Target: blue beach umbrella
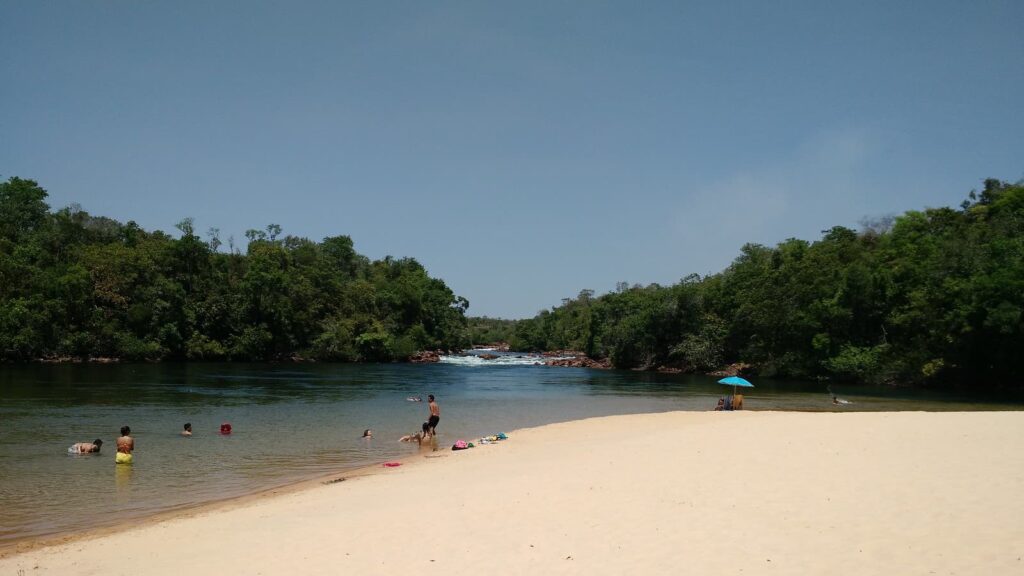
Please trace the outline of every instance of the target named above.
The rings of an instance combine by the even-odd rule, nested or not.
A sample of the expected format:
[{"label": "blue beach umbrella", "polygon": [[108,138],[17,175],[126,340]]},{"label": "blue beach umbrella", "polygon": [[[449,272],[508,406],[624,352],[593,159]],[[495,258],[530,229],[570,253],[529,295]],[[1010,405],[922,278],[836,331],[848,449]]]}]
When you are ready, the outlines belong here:
[{"label": "blue beach umbrella", "polygon": [[718,383],[726,385],[734,385],[734,395],[735,397],[737,387],[754,387],[754,385],[745,379],[737,376],[732,376],[721,379]]}]

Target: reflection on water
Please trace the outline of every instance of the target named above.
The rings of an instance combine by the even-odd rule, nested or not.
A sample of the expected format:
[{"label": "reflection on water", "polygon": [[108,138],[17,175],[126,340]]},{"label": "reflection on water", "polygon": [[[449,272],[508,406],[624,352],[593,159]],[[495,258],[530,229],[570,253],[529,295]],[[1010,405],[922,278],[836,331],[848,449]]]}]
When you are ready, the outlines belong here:
[{"label": "reflection on water", "polygon": [[115,486],[118,496],[118,502],[125,498],[130,498],[131,481],[134,469],[132,465],[114,465]]},{"label": "reflection on water", "polygon": [[[0,366],[0,546],[19,538],[112,524],[123,519],[249,493],[302,479],[436,449],[446,450],[455,440],[555,422],[602,415],[675,410],[709,410],[728,389],[716,384],[713,377],[505,365],[388,365],[372,366],[330,365],[144,364],[143,365]],[[757,388],[745,392],[747,409],[819,410],[936,410],[1021,409],[1020,403],[986,401],[924,391],[832,387],[836,394],[854,403],[835,407],[823,384],[811,382],[756,381]],[[435,446],[398,443],[400,436],[417,432],[428,414],[426,402],[409,402],[405,398],[435,393],[443,411]],[[131,425],[136,444],[133,466],[115,466],[114,448],[120,426]],[[67,446],[99,437],[106,442],[100,455],[67,455]],[[231,422],[234,431],[229,437],[218,434],[221,422]],[[193,423],[193,437],[179,436],[185,421]],[[372,440],[360,438],[366,427],[375,430]]]}]

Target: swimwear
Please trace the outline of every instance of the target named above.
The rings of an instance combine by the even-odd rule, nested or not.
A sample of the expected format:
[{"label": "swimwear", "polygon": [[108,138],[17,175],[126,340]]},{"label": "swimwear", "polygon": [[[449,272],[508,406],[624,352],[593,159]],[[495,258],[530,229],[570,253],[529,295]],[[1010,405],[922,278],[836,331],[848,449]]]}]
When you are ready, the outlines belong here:
[{"label": "swimwear", "polygon": [[440,420],[439,416],[432,415],[428,420],[427,424],[431,429],[435,429]]},{"label": "swimwear", "polygon": [[115,460],[116,464],[132,464],[132,455],[120,452],[116,454]]}]

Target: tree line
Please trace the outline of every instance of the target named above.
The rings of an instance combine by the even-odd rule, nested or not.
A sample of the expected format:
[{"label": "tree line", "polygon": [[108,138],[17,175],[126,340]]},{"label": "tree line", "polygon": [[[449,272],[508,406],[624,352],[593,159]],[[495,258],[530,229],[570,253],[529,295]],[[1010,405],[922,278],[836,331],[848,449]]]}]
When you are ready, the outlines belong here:
[{"label": "tree line", "polygon": [[455,295],[441,279],[432,278],[414,258],[372,260],[355,252],[349,236],[332,236],[318,242],[282,234],[279,225],[248,231],[245,254],[231,246],[226,253],[216,228],[199,237],[190,218],[178,223],[179,237],[90,214],[74,206],[52,212],[46,202],[47,194],[35,181],[13,177],[0,184],[0,361],[24,361],[46,358],[110,357],[129,360],[273,360],[298,357],[334,361],[386,361],[403,359],[420,349],[456,349],[464,344],[468,301]]},{"label": "tree line", "polygon": [[972,192],[959,208],[927,208],[869,224],[859,231],[835,226],[813,242],[791,238],[772,247],[748,243],[725,271],[704,277],[690,276],[671,286],[626,286],[598,297],[589,289],[532,318],[498,326],[514,350],[575,349],[595,358],[608,358],[618,368],[646,369],[669,367],[702,372],[740,361],[760,375],[802,378],[830,378],[868,383],[953,384],[1020,388],[1024,371],[1018,357],[1024,347],[1024,186],[988,179],[981,192]]},{"label": "tree line", "polygon": [[244,254],[229,239],[227,252],[216,228],[199,237],[190,218],[178,223],[179,237],[88,213],[75,206],[51,212],[45,191],[34,181],[15,177],[0,183],[0,360],[107,357],[131,360],[273,360],[297,357],[330,361],[399,361],[422,349],[460,350],[470,344],[506,341],[515,351],[577,350],[625,369],[671,368],[703,372],[740,362],[759,375],[907,384],[978,384],[1020,388],[1023,373],[1015,355],[1024,347],[1024,187],[990,179],[958,207],[913,211],[869,224],[859,231],[835,226],[813,242],[790,239],[771,247],[749,243],[723,272],[703,277],[692,275],[671,286],[622,284],[600,297],[588,289],[529,320],[466,318],[467,302],[411,258],[371,260],[357,253],[349,236],[328,237],[319,242],[283,234],[279,225],[248,231]]}]

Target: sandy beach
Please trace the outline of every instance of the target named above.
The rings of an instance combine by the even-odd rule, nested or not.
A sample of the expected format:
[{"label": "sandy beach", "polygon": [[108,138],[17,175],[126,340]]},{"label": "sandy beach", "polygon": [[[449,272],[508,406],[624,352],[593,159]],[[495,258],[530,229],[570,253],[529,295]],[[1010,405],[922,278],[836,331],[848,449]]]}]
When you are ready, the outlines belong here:
[{"label": "sandy beach", "polygon": [[443,451],[337,482],[260,498],[0,558],[0,575],[125,575],[446,574],[1007,574],[1024,572],[1024,412],[890,413],[677,412],[584,420],[513,432],[508,442],[457,452]]}]

